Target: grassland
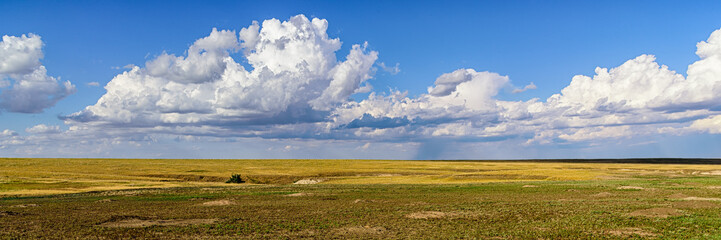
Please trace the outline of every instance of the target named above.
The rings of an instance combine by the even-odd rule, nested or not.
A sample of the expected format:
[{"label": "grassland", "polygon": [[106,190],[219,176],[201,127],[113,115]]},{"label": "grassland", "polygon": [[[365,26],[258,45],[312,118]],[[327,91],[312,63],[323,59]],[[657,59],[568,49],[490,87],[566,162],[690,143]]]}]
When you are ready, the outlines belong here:
[{"label": "grassland", "polygon": [[[386,161],[364,160],[161,160],[139,159],[0,159],[0,238],[213,238],[321,238],[413,238],[548,239],[613,239],[636,238],[689,239],[721,239],[721,164],[673,164],[477,161]],[[240,173],[249,183],[228,185],[223,182],[233,173]],[[305,185],[291,184],[298,181],[319,183]]]}]

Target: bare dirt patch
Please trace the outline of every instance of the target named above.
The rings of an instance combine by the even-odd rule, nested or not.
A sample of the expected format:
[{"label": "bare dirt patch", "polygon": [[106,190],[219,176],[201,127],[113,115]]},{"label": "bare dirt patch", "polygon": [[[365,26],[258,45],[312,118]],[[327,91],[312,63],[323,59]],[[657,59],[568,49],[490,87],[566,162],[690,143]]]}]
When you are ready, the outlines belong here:
[{"label": "bare dirt patch", "polygon": [[154,226],[182,226],[204,224],[210,224],[215,223],[219,219],[181,219],[159,220],[148,220],[136,218],[130,218],[114,221],[109,221],[98,225],[102,227],[127,228],[143,227]]},{"label": "bare dirt patch", "polygon": [[717,208],[721,207],[718,203],[711,201],[676,201],[671,205],[675,208],[681,208],[700,209],[713,208]]},{"label": "bare dirt patch", "polygon": [[383,227],[378,227],[364,226],[362,227],[352,227],[338,228],[333,230],[335,233],[343,235],[373,235],[386,233],[387,229]]},{"label": "bare dirt patch", "polygon": [[536,188],[540,186],[534,185],[523,185],[522,188]]},{"label": "bare dirt patch", "polygon": [[448,217],[453,216],[457,215],[456,214],[448,213],[437,211],[421,211],[423,212],[418,212],[412,213],[405,215],[405,217],[413,219],[435,219]]},{"label": "bare dirt patch", "polygon": [[650,209],[638,210],[630,213],[629,216],[653,217],[662,218],[666,218],[672,216],[678,216],[683,214],[677,209],[671,208],[652,208]]},{"label": "bare dirt patch", "polygon": [[601,192],[596,194],[590,195],[593,197],[608,197],[613,196],[613,194],[608,192]]},{"label": "bare dirt patch", "polygon": [[352,202],[357,204],[360,203],[369,203],[380,202],[377,200],[361,199],[356,199]]},{"label": "bare dirt patch", "polygon": [[283,195],[289,197],[294,197],[309,196],[314,195],[311,193],[294,193],[292,194]]},{"label": "bare dirt patch", "polygon": [[100,203],[104,203],[116,201],[112,199],[102,199],[95,202]]},{"label": "bare dirt patch", "polygon": [[222,206],[233,205],[234,203],[233,201],[227,200],[216,200],[214,201],[210,201],[202,203],[203,206]]},{"label": "bare dirt patch", "polygon": [[684,200],[697,201],[721,201],[721,198],[715,198],[697,197],[686,197],[682,199]]},{"label": "bare dirt patch", "polygon": [[375,176],[380,177],[388,177],[403,176],[400,174],[390,174],[384,173],[386,174],[378,174]]},{"label": "bare dirt patch", "polygon": [[721,189],[721,186],[709,186],[706,188],[711,189]]},{"label": "bare dirt patch", "polygon": [[623,190],[641,190],[645,189],[643,187],[635,186],[621,186],[616,189]]},{"label": "bare dirt patch", "polygon": [[699,174],[703,175],[712,175],[716,176],[721,175],[721,170],[714,170],[716,171],[702,172]]},{"label": "bare dirt patch", "polygon": [[657,234],[638,228],[621,228],[623,229],[619,229],[607,231],[608,234],[621,237],[629,237],[633,236],[648,237],[652,237],[657,236]]},{"label": "bare dirt patch", "polygon": [[299,184],[303,185],[308,184],[315,184],[325,181],[322,179],[303,179],[295,182],[292,184]]},{"label": "bare dirt patch", "polygon": [[36,207],[40,205],[37,204],[21,204],[17,205],[13,205],[8,207],[15,208],[19,208]]},{"label": "bare dirt patch", "polygon": [[417,202],[413,202],[406,204],[409,206],[422,206],[427,205],[430,203],[419,201],[415,201]]}]

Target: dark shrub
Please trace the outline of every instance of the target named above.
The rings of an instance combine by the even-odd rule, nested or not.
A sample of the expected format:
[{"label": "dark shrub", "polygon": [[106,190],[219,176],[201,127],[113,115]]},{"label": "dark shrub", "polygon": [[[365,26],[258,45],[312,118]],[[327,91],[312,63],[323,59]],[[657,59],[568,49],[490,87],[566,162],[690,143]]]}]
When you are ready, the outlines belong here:
[{"label": "dark shrub", "polygon": [[240,174],[232,174],[232,176],[225,182],[228,183],[243,183],[246,182],[242,180]]}]

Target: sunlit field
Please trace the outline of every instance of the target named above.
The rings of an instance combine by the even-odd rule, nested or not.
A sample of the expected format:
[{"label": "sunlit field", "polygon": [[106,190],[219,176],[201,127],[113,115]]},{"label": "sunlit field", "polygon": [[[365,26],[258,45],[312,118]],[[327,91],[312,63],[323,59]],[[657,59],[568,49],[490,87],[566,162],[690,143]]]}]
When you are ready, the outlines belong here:
[{"label": "sunlit field", "polygon": [[[530,161],[403,161],[355,160],[167,160],[145,159],[0,159],[0,238],[232,238],[470,238],[493,239],[662,238],[721,239],[721,166],[707,160],[704,164],[660,164]],[[233,174],[240,174],[245,183],[224,183]]]},{"label": "sunlit field", "polygon": [[721,175],[721,169],[718,165],[686,164],[645,164],[573,163],[515,161],[406,161],[390,160],[386,161],[372,160],[199,160],[121,159],[0,159],[0,195],[30,195],[85,192],[92,191],[149,188],[207,186],[227,186],[224,182],[233,174],[239,174],[251,184],[289,184],[302,180],[311,180],[320,184],[455,184],[496,182],[588,180],[621,179],[636,176],[660,175],[674,177]]}]

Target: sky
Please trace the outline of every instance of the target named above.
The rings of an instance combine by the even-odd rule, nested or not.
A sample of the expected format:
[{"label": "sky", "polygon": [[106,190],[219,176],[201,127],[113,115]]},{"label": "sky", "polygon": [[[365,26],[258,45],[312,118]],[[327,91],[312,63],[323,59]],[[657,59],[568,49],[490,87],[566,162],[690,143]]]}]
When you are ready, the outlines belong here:
[{"label": "sky", "polygon": [[481,159],[692,157],[721,158],[721,20],[721,1],[259,1],[113,1],[0,1],[0,157],[204,158]]}]

